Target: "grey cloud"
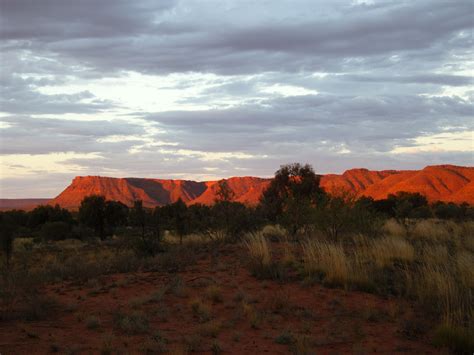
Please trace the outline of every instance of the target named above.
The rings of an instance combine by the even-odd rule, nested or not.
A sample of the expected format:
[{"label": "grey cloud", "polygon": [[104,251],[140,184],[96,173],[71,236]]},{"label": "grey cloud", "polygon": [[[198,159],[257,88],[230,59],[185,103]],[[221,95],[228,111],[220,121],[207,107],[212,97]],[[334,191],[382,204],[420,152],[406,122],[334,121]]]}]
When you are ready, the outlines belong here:
[{"label": "grey cloud", "polygon": [[68,151],[85,153],[101,151],[105,154],[116,151],[124,154],[132,145],[142,142],[139,140],[135,141],[131,140],[127,141],[99,143],[97,139],[118,135],[128,135],[135,134],[139,136],[145,133],[144,128],[140,125],[118,119],[111,121],[99,120],[83,121],[79,120],[49,119],[41,119],[24,116],[10,116],[1,118],[1,121],[8,123],[9,127],[3,128],[1,132],[2,138],[0,146],[0,154],[43,154]]},{"label": "grey cloud", "polygon": [[[415,138],[448,131],[455,132],[473,129],[472,78],[462,74],[472,70],[472,1],[382,1],[371,5],[337,1],[266,1],[252,2],[230,1],[128,1],[2,0],[0,4],[0,45],[2,68],[0,75],[0,110],[10,115],[1,119],[11,125],[0,129],[2,153],[100,152],[101,160],[75,159],[70,161],[83,167],[83,173],[123,176],[188,177],[197,178],[206,174],[204,168],[218,168],[207,175],[270,175],[282,164],[296,161],[311,162],[319,172],[337,172],[356,166],[378,169],[391,168],[419,168],[425,165],[441,163],[472,164],[472,155],[462,152],[395,154],[388,153],[396,146],[411,146]],[[98,79],[124,76],[126,71],[165,75],[171,73],[213,73],[218,75],[206,80],[206,87],[200,91],[200,76],[184,77],[166,89],[197,89],[193,96],[185,95],[176,103],[220,108],[199,111],[133,112],[122,103],[105,100],[86,90],[73,94],[45,95],[39,91],[42,87],[92,82]],[[208,152],[243,152],[257,158],[207,161],[177,153],[178,149]],[[40,196],[66,185],[72,175],[49,174],[45,177],[34,177]],[[33,184],[31,177],[0,180],[2,196],[16,196]],[[291,86],[318,91],[318,95],[288,96],[263,90],[274,85]],[[89,121],[63,119],[65,113],[83,114]],[[129,136],[129,140],[115,142],[101,140],[116,135]],[[464,90],[464,97],[446,96],[445,90]],[[110,113],[111,121],[94,119],[95,113]],[[163,142],[178,142],[179,146],[159,146]],[[150,126],[164,130],[153,136]],[[140,148],[140,153],[129,154],[131,147]],[[32,118],[40,113],[50,118]]]},{"label": "grey cloud", "polygon": [[110,101],[97,98],[89,91],[84,91],[72,94],[63,94],[45,95],[35,89],[45,85],[58,82],[56,80],[45,78],[38,79],[30,78],[23,79],[21,76],[3,72],[0,78],[1,89],[0,94],[0,110],[7,113],[24,114],[52,114],[75,113],[94,113],[110,109],[118,105]]},{"label": "grey cloud", "polygon": [[[384,67],[389,66],[384,57],[393,54],[406,54],[406,61],[410,61],[410,55],[427,51],[439,60],[447,56],[450,50],[470,50],[470,38],[456,36],[461,31],[468,31],[472,26],[471,16],[472,8],[470,1],[448,2],[444,1],[388,2],[378,6],[352,6],[323,2],[305,3],[305,16],[292,1],[276,7],[271,16],[265,17],[269,4],[228,9],[225,4],[188,2],[184,3],[157,2],[107,2],[101,6],[55,0],[40,6],[40,2],[7,1],[2,12],[6,22],[4,36],[10,40],[17,40],[17,46],[40,50],[46,55],[75,58],[85,66],[107,71],[130,70],[152,73],[199,71],[222,73],[252,73],[271,70],[285,71],[326,70],[344,71],[350,68],[373,66],[383,62]],[[23,24],[31,12],[38,8],[38,17],[27,22],[27,27],[14,24]],[[360,62],[346,62],[353,58],[361,58]],[[247,15],[251,10],[256,13],[253,17]],[[266,19],[258,21],[259,16]]]}]

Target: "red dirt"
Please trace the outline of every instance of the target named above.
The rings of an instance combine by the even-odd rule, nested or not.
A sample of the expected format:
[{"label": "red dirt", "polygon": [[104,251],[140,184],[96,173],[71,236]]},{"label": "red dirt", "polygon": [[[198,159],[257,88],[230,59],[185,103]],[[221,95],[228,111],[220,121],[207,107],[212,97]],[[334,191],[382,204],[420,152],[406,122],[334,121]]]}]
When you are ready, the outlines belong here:
[{"label": "red dirt", "polygon": [[[415,339],[406,334],[408,324],[423,322],[407,302],[397,299],[388,299],[365,293],[326,288],[320,285],[304,286],[298,280],[281,283],[273,281],[262,281],[255,279],[241,263],[240,250],[235,246],[229,246],[222,250],[217,263],[212,263],[210,258],[205,256],[184,272],[173,274],[161,272],[118,274],[100,277],[96,285],[87,286],[71,282],[55,284],[42,289],[39,293],[54,297],[60,303],[59,310],[43,321],[0,321],[0,354],[47,353],[52,350],[52,343],[61,353],[75,349],[78,353],[100,353],[105,334],[113,333],[114,352],[139,353],[144,343],[150,340],[150,335],[130,335],[114,327],[113,316],[118,310],[131,312],[130,300],[148,295],[169,284],[171,279],[178,276],[184,281],[184,288],[175,294],[168,291],[161,302],[142,305],[138,308],[150,317],[150,334],[159,331],[169,342],[166,347],[172,349],[184,343],[183,339],[197,332],[201,324],[192,311],[190,302],[199,297],[211,306],[213,318],[222,321],[223,328],[216,337],[224,353],[247,354],[266,353],[290,353],[290,346],[276,343],[275,339],[286,330],[307,336],[311,344],[309,348],[312,353],[325,354],[348,353],[391,353],[405,352],[422,354],[439,353],[429,342],[429,334],[419,335]],[[257,311],[264,315],[257,329],[252,328],[250,320],[239,311],[242,307],[236,296],[240,292]],[[223,302],[213,304],[205,298],[206,286],[214,283],[221,288]],[[201,353],[210,353],[211,345],[214,340],[211,336],[202,336],[199,346]],[[101,325],[96,329],[88,329],[85,320],[89,316],[97,316]],[[68,304],[77,304],[77,309],[65,309]],[[286,302],[279,306],[282,299]]]}]

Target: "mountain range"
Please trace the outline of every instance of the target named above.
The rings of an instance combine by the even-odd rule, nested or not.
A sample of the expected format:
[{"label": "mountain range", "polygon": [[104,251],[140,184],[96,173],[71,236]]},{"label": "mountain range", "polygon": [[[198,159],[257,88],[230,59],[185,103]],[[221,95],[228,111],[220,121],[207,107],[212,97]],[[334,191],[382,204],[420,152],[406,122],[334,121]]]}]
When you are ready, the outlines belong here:
[{"label": "mountain range", "polygon": [[[474,167],[466,167],[449,165],[428,166],[421,170],[394,170],[372,171],[365,169],[350,169],[341,174],[329,174],[321,176],[321,186],[329,193],[342,190],[347,190],[359,196],[369,196],[375,199],[382,199],[391,194],[401,191],[422,193],[430,201],[450,201],[458,203],[467,202],[474,205]],[[77,176],[63,192],[49,202],[73,210],[78,208],[82,199],[86,196],[93,194],[104,195],[107,199],[120,201],[128,205],[132,205],[134,200],[141,199],[145,207],[153,207],[175,202],[180,198],[187,204],[201,203],[206,204],[211,204],[215,201],[219,180],[213,181],[170,180],[147,178],[119,178],[95,176]],[[249,177],[233,177],[225,180],[234,193],[235,201],[255,205],[272,179],[267,178]]]}]

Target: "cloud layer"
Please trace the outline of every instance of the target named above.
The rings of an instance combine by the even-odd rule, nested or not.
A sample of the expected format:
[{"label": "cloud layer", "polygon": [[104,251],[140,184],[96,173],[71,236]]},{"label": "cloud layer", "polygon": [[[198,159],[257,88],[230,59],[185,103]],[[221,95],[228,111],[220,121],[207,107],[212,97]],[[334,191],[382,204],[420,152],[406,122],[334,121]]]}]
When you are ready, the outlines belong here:
[{"label": "cloud layer", "polygon": [[337,172],[360,166],[376,169],[397,168],[418,168],[430,164],[448,163],[472,165],[473,157],[473,87],[472,1],[278,1],[243,2],[239,1],[125,1],[3,0],[0,5],[1,94],[0,99],[1,168],[0,191],[2,197],[53,197],[76,175],[146,176],[202,179],[241,175],[269,176],[282,164],[295,161],[309,162],[320,172]]}]

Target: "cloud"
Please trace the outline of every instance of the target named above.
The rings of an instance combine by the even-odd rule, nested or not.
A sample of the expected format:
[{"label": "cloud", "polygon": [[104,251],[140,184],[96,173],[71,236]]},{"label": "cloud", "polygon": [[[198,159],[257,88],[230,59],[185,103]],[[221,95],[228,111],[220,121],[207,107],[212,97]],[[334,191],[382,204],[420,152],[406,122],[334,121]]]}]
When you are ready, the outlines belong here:
[{"label": "cloud", "polygon": [[[339,172],[359,165],[374,169],[397,168],[417,168],[434,163],[473,164],[467,133],[473,130],[473,81],[471,1],[290,1],[132,1],[3,0],[0,4],[0,47],[2,63],[0,74],[0,147],[3,160],[0,180],[3,196],[17,196],[23,187],[24,196],[44,196],[44,191],[59,191],[74,174],[156,177],[215,178],[233,175],[270,175],[282,164],[297,161],[312,163],[319,172]],[[32,176],[37,176],[40,184],[31,184]],[[47,187],[48,176],[55,188]]]}]

